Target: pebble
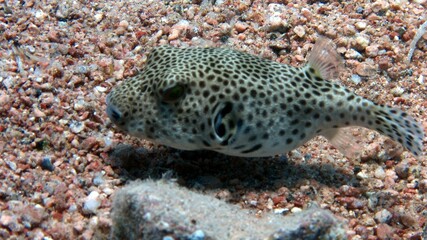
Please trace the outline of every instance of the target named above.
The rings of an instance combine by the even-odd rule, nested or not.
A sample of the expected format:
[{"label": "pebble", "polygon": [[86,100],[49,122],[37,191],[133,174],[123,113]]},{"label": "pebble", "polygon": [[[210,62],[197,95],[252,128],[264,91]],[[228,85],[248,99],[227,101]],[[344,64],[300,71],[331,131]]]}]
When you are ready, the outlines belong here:
[{"label": "pebble", "polygon": [[391,219],[393,215],[386,209],[382,209],[382,210],[376,213],[374,219],[379,223],[388,223]]},{"label": "pebble", "polygon": [[293,30],[296,35],[301,38],[304,37],[305,33],[305,30],[303,26],[299,25],[300,26],[296,26]]},{"label": "pebble", "polygon": [[420,193],[427,193],[427,179],[422,179],[419,183],[419,185],[418,185]]},{"label": "pebble", "polygon": [[92,191],[86,199],[83,206],[83,212],[87,214],[96,214],[96,210],[98,209],[101,204],[100,200],[98,199],[99,195],[100,194],[96,191]]},{"label": "pebble", "polygon": [[352,36],[356,34],[356,28],[355,30],[354,26],[350,25],[347,25],[343,27],[343,32],[345,36]]},{"label": "pebble", "polygon": [[239,33],[241,33],[245,31],[249,26],[245,23],[238,21],[240,22],[236,22],[236,24],[234,26],[235,30]]},{"label": "pebble", "polygon": [[71,121],[70,125],[69,125],[71,132],[75,133],[79,133],[84,130],[85,126],[82,122],[75,121]]},{"label": "pebble", "polygon": [[293,207],[291,210],[292,213],[297,213],[302,211],[302,209],[298,207]]},{"label": "pebble", "polygon": [[102,173],[97,173],[93,179],[93,184],[97,186],[98,186],[104,183],[104,181]]},{"label": "pebble", "polygon": [[364,8],[360,6],[356,8],[356,13],[361,14],[365,13],[364,12]]},{"label": "pebble", "polygon": [[285,208],[277,208],[273,210],[273,211],[274,214],[278,214],[282,215],[287,213],[288,211],[289,213],[289,209]]},{"label": "pebble", "polygon": [[367,23],[365,22],[357,22],[355,25],[356,29],[360,31],[364,30],[367,26]]},{"label": "pebble", "polygon": [[390,66],[390,59],[387,57],[381,57],[379,60],[378,66],[380,70],[384,71],[388,69]]},{"label": "pebble", "polygon": [[107,187],[102,190],[104,194],[105,193],[106,195],[110,195],[115,192],[114,191],[112,188]]},{"label": "pebble", "polygon": [[45,158],[44,156],[40,164],[40,165],[43,170],[47,170],[52,172],[54,169],[55,168],[51,161],[51,157],[46,156]]},{"label": "pebble", "polygon": [[348,59],[359,59],[363,58],[362,54],[361,54],[357,51],[353,49],[349,49],[345,54],[345,57]]},{"label": "pebble", "polygon": [[409,166],[407,162],[405,161],[403,161],[396,165],[395,170],[398,177],[402,179],[406,179],[409,175]]},{"label": "pebble", "polygon": [[181,31],[177,29],[172,29],[168,37],[169,42],[170,41],[178,39],[179,36]]},{"label": "pebble", "polygon": [[386,176],[386,174],[383,168],[381,167],[379,167],[375,170],[374,175],[375,177],[379,179],[384,179]]},{"label": "pebble", "polygon": [[356,175],[358,179],[365,179],[369,178],[369,175],[363,170],[361,171]]},{"label": "pebble", "polygon": [[378,56],[379,52],[379,50],[378,45],[370,45],[372,46],[367,46],[365,50],[366,55],[369,57],[374,57]]},{"label": "pebble", "polygon": [[8,160],[5,161],[8,166],[12,171],[16,171],[17,167],[16,163],[12,161],[6,161]]},{"label": "pebble", "polygon": [[358,50],[365,50],[368,45],[369,47],[370,42],[369,39],[366,38],[362,36],[358,36],[357,38],[356,36],[355,43],[355,48]]},{"label": "pebble", "polygon": [[188,239],[191,240],[203,240],[205,239],[205,235],[203,231],[201,230],[197,230],[191,234]]},{"label": "pebble", "polygon": [[46,114],[40,110],[40,109],[36,107],[35,109],[34,107],[34,116],[37,118],[42,118],[46,117]]},{"label": "pebble", "polygon": [[74,110],[79,111],[83,110],[84,109],[85,109],[86,102],[83,100],[81,99],[77,101],[74,104]]},{"label": "pebble", "polygon": [[71,204],[68,210],[71,212],[76,212],[78,209],[77,205],[75,204]]},{"label": "pebble", "polygon": [[126,29],[129,27],[129,23],[125,20],[122,20],[121,22],[120,20],[119,27],[122,27]]},{"label": "pebble", "polygon": [[366,215],[361,221],[362,224],[368,226],[374,226],[376,225],[375,220],[371,217]]},{"label": "pebble", "polygon": [[351,77],[351,81],[356,84],[359,84],[362,80],[362,79],[359,75],[355,74],[352,74]]},{"label": "pebble", "polygon": [[394,97],[398,97],[402,96],[403,92],[404,94],[404,89],[398,86],[396,87],[392,89],[391,88],[391,93],[392,93]]},{"label": "pebble", "polygon": [[421,85],[425,84],[424,83],[424,76],[422,75],[421,74],[417,80],[417,82]]},{"label": "pebble", "polygon": [[185,31],[189,29],[190,25],[189,21],[185,20],[182,20],[180,21],[174,25],[173,25],[170,33],[168,37],[169,42],[170,41],[178,39],[181,33],[181,32]]},{"label": "pebble", "polygon": [[95,22],[98,23],[104,18],[104,14],[102,13],[97,13],[99,14],[95,14],[94,17]]},{"label": "pebble", "polygon": [[0,218],[0,223],[2,226],[6,226],[13,222],[13,216],[5,213],[2,213],[1,217]]},{"label": "pebble", "polygon": [[375,67],[370,64],[366,63],[359,63],[361,64],[357,64],[355,71],[357,74],[363,77],[367,77],[374,76],[376,72],[376,71]]},{"label": "pebble", "polygon": [[23,229],[24,231],[24,226],[21,224],[20,224],[16,215],[13,215],[5,214],[3,210],[1,217],[0,218],[0,223],[1,225],[6,227],[9,228],[10,231],[17,233],[22,231]]},{"label": "pebble", "polygon": [[376,234],[379,239],[392,239],[393,233],[394,232],[392,227],[384,223],[381,223],[380,225],[379,223],[376,229]]}]

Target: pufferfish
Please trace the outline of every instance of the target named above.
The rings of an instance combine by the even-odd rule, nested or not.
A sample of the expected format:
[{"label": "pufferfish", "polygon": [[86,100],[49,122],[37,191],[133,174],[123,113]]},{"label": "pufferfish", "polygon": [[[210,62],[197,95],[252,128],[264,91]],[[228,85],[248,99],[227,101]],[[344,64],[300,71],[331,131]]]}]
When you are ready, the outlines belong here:
[{"label": "pufferfish", "polygon": [[323,135],[340,150],[348,151],[352,140],[343,129],[350,126],[360,126],[375,130],[400,143],[415,156],[422,156],[422,144],[424,132],[418,122],[401,110],[376,103],[357,95],[338,83],[326,80],[337,78],[342,62],[331,41],[321,37],[314,45],[306,65],[302,67],[293,67],[238,51],[224,48],[178,48],[164,45],[153,49],[148,57],[145,68],[139,73],[114,89],[107,97],[107,113],[112,122],[120,129],[134,136],[174,148],[184,150],[211,150],[228,155],[247,157],[263,157],[286,153],[296,148],[316,136]]}]

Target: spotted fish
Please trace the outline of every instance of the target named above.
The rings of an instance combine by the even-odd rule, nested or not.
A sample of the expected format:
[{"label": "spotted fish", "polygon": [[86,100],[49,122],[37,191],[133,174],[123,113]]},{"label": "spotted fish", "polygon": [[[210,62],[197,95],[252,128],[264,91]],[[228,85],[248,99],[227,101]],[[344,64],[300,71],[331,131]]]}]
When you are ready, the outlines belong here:
[{"label": "spotted fish", "polygon": [[234,50],[222,48],[177,48],[169,46],[161,46],[154,49],[149,55],[144,70],[114,89],[107,97],[107,113],[112,122],[120,129],[134,136],[146,139],[156,143],[184,150],[192,150],[207,149],[234,156],[253,157],[270,156],[285,153],[296,148],[316,136],[324,135],[342,150],[352,138],[343,138],[342,129],[349,126],[360,126],[375,130],[400,143],[416,156],[422,155],[422,143],[424,132],[419,123],[402,110],[378,104],[357,95],[341,85],[327,80],[337,78],[342,61],[330,40],[319,38],[313,48],[306,65],[302,67],[293,67]]}]

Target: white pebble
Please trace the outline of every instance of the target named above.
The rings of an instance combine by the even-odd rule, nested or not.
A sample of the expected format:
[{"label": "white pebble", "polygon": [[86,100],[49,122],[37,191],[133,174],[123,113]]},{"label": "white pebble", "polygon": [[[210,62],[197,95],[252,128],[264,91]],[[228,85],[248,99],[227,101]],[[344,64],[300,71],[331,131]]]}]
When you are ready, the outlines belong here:
[{"label": "white pebble", "polygon": [[352,74],[354,75],[351,75],[351,81],[355,83],[355,84],[359,84],[362,80],[360,76],[356,74]]},{"label": "white pebble", "polygon": [[402,95],[404,93],[404,89],[398,86],[394,88],[391,90],[391,94],[392,93],[394,97],[398,97]]},{"label": "white pebble", "polygon": [[302,211],[302,209],[297,207],[293,207],[291,210],[292,213],[297,213]]},{"label": "white pebble", "polygon": [[367,23],[365,22],[357,22],[355,25],[356,29],[360,30],[360,31],[365,29],[367,27]]},{"label": "white pebble", "polygon": [[99,92],[103,92],[107,91],[107,88],[101,86],[97,86],[96,85],[95,90]]},{"label": "white pebble", "polygon": [[80,133],[85,127],[85,125],[81,122],[76,121],[72,121],[69,126],[71,131],[71,132],[76,133]]},{"label": "white pebble", "polygon": [[356,175],[358,179],[367,179],[369,176],[365,173],[367,172],[362,171],[358,173],[356,174],[358,175]]},{"label": "white pebble", "polygon": [[100,194],[96,191],[92,191],[86,199],[83,206],[83,212],[86,213],[91,214],[95,214],[97,209],[98,209],[101,204],[100,200],[98,199],[99,195]]},{"label": "white pebble", "polygon": [[363,57],[362,54],[361,54],[357,51],[353,49],[349,49],[346,53],[345,56],[346,58],[351,59],[361,59]]},{"label": "white pebble", "polygon": [[15,171],[17,168],[17,167],[16,163],[12,161],[7,161],[6,159],[6,164],[8,165],[11,170]]},{"label": "white pebble", "polygon": [[417,81],[418,81],[418,83],[422,85],[423,83],[424,85],[424,76],[422,75],[420,75]]},{"label": "white pebble", "polygon": [[102,13],[97,13],[99,14],[95,14],[94,17],[95,22],[98,23],[104,18],[104,14]]},{"label": "white pebble", "polygon": [[192,235],[188,238],[191,240],[201,240],[205,239],[205,235],[203,231],[201,230],[196,230],[196,231],[192,233]]},{"label": "white pebble", "polygon": [[274,209],[273,213],[276,214],[284,214],[290,210],[286,208],[276,208],[278,209]]},{"label": "white pebble", "polygon": [[104,194],[105,193],[107,195],[111,195],[114,191],[114,190],[108,187],[107,187],[102,190]]},{"label": "white pebble", "polygon": [[381,167],[379,167],[375,170],[374,175],[375,177],[379,179],[384,179],[386,176],[386,174],[383,168]]},{"label": "white pebble", "polygon": [[379,223],[385,223],[389,222],[392,217],[392,215],[388,210],[384,209],[382,209],[382,210],[376,213],[374,219],[375,217],[375,220]]},{"label": "white pebble", "polygon": [[365,49],[370,43],[369,39],[366,38],[362,36],[358,36],[357,38],[356,36],[356,47],[361,50]]},{"label": "white pebble", "polygon": [[305,31],[304,27],[299,25],[300,26],[296,26],[293,31],[294,31],[294,32],[297,36],[301,38],[304,37],[305,33]]}]

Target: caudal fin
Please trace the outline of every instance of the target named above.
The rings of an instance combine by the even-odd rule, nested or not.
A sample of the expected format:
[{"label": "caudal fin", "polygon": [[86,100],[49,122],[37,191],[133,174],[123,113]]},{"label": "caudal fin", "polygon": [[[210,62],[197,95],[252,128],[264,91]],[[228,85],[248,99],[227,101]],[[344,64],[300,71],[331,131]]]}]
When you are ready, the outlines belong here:
[{"label": "caudal fin", "polygon": [[373,125],[370,127],[400,143],[408,150],[418,157],[423,155],[423,145],[424,132],[420,123],[418,122],[406,113],[398,109],[386,106],[380,105],[372,105],[372,111],[374,114],[373,118],[374,120]]}]

